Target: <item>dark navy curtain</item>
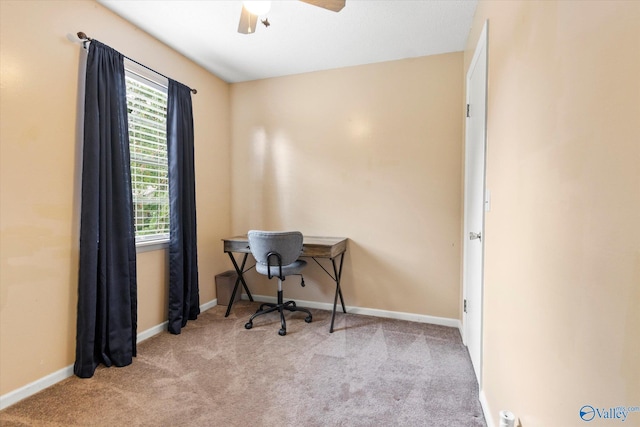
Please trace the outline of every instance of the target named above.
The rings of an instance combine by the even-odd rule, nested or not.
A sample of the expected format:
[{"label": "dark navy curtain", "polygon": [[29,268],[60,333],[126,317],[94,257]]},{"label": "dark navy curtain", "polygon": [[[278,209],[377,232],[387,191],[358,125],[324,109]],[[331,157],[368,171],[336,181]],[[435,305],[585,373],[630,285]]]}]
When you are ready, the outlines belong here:
[{"label": "dark navy curtain", "polygon": [[195,320],[200,312],[197,257],[196,222],[193,121],[191,91],[187,86],[169,79],[167,117],[167,136],[169,171],[170,223],[169,264],[169,298],[168,331],[178,335],[188,320]]},{"label": "dark navy curtain", "polygon": [[90,43],[86,71],[80,243],[80,259],[78,289],[78,301],[75,374],[83,378],[91,377],[99,364],[121,366],[129,365],[136,354],[137,296],[135,237],[131,185],[125,79],[123,55],[95,40]]}]

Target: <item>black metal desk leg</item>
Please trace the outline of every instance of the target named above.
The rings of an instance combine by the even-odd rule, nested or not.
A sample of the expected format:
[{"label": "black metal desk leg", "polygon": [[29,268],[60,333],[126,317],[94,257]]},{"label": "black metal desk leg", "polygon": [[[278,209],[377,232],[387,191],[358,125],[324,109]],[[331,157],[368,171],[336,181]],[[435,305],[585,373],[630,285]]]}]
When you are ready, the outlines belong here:
[{"label": "black metal desk leg", "polygon": [[226,312],[225,317],[228,317],[236,295],[240,283],[242,283],[245,290],[250,301],[254,301],[252,296],[244,279],[243,275],[244,269],[248,255],[248,253],[245,253],[242,262],[241,266],[238,265],[232,253],[231,252],[227,252],[231,260],[236,271],[238,277],[236,279],[234,287]]},{"label": "black metal desk leg", "polygon": [[334,332],[334,324],[337,302],[337,300],[339,295],[342,307],[344,313],[346,313],[346,310],[343,297],[341,291],[340,284],[344,254],[343,252],[340,258],[340,263],[338,269],[336,266],[335,258],[331,258],[332,263],[334,271],[334,275],[336,283],[336,292],[334,297],[334,301],[332,314],[332,318],[330,328],[330,333]]},{"label": "black metal desk leg", "polygon": [[336,269],[335,262],[332,260],[335,275],[337,279],[336,281],[337,283],[337,288],[341,303],[343,310],[344,313],[346,313],[346,310],[343,297],[340,286],[341,280],[343,261],[344,255],[344,251],[341,255],[339,268],[337,272]]}]

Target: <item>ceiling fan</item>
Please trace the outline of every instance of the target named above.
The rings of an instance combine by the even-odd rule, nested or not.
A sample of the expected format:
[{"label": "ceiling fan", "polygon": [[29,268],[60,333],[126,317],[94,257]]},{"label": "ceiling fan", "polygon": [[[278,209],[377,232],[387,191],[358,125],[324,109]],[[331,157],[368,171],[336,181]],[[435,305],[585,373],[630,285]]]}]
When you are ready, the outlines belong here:
[{"label": "ceiling fan", "polygon": [[[258,16],[264,15],[270,10],[270,1],[259,0],[257,1],[243,1],[243,5],[238,26],[238,32],[244,34],[251,34],[255,32],[256,27],[258,20]],[[299,0],[306,3],[329,10],[336,12],[338,12],[344,8],[346,0]],[[261,21],[267,28],[270,25],[268,19]]]}]

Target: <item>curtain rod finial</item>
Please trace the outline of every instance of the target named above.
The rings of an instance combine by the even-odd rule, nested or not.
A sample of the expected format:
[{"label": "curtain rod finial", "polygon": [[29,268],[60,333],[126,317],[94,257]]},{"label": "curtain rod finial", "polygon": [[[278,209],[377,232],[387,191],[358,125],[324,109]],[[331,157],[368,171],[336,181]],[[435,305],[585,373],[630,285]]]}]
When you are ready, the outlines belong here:
[{"label": "curtain rod finial", "polygon": [[197,94],[197,90],[195,89],[191,89],[191,91],[193,94]]},{"label": "curtain rod finial", "polygon": [[78,32],[77,35],[79,39],[84,40],[90,40],[88,36],[83,32]]}]

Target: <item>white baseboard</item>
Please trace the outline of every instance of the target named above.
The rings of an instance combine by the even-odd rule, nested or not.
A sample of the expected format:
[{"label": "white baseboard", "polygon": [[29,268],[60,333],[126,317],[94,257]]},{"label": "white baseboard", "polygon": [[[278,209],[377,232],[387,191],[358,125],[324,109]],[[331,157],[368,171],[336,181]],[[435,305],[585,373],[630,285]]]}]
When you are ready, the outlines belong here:
[{"label": "white baseboard", "polygon": [[200,311],[203,312],[208,310],[218,305],[218,303],[217,299],[218,298],[214,299],[201,305],[200,306]]},{"label": "white baseboard", "polygon": [[[150,328],[142,332],[137,334],[137,344],[168,329],[168,321],[165,322]],[[200,311],[203,312],[217,305],[217,298],[210,301],[200,305]]]},{"label": "white baseboard", "polygon": [[495,427],[490,409],[485,395],[484,390],[480,390],[479,394],[479,398],[483,412],[487,425],[487,427]]},{"label": "white baseboard", "polygon": [[166,321],[162,323],[137,334],[137,338],[136,342],[139,343],[149,338],[162,332],[167,330],[168,326],[168,321]]},{"label": "white baseboard", "polygon": [[[457,319],[447,318],[417,314],[376,309],[351,306],[345,306],[347,312],[353,314],[367,315],[377,317],[411,321],[421,323],[426,323],[456,328],[461,331],[461,321]],[[333,303],[325,303],[312,301],[308,301],[296,299],[296,303],[303,307],[319,309],[331,311],[333,308]],[[269,302],[274,303],[277,301],[275,297],[260,295],[252,295],[255,301],[262,302]],[[242,300],[248,300],[247,294],[242,294]]]},{"label": "white baseboard", "polygon": [[[40,391],[73,375],[73,364],[72,364],[24,386],[15,390],[0,396],[0,411]],[[367,308],[347,306],[348,313],[395,319],[453,327],[460,329],[461,325],[460,320],[439,317]],[[137,344],[166,330],[169,322],[166,321],[137,334]],[[309,301],[297,300],[298,304],[305,307],[327,310],[332,310],[334,304]],[[254,300],[261,302],[275,302],[277,298],[269,296],[254,295]],[[217,298],[200,306],[201,313],[217,305]],[[484,413],[489,414],[484,404],[483,404]],[[242,299],[248,299],[246,295],[242,295]],[[487,427],[494,427],[491,423]],[[481,392],[481,404],[483,395]]]},{"label": "white baseboard", "polygon": [[39,379],[4,395],[0,396],[0,410],[4,409],[24,399],[73,375],[73,365],[68,366]]}]

